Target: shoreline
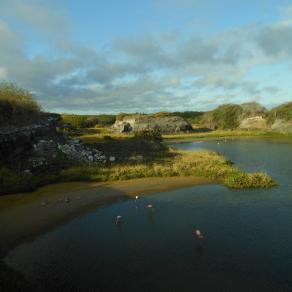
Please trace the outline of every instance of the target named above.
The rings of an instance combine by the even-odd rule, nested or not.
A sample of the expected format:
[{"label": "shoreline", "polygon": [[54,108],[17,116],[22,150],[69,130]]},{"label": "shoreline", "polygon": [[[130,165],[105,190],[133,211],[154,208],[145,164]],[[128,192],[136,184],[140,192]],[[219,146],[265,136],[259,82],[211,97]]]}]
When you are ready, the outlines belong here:
[{"label": "shoreline", "polygon": [[266,134],[249,133],[249,135],[241,135],[229,133],[223,133],[218,135],[214,135],[214,133],[207,134],[191,133],[192,134],[170,135],[163,135],[163,139],[164,143],[177,142],[203,141],[218,140],[242,140],[246,139],[255,140],[267,140],[272,141],[270,140],[279,141],[292,142],[292,134],[276,134],[272,135]]},{"label": "shoreline", "polygon": [[58,226],[64,224],[82,214],[103,206],[105,206],[119,201],[128,199],[137,195],[143,196],[148,194],[198,185],[217,183],[210,179],[199,177],[166,177],[164,178],[146,178],[123,181],[119,181],[99,183],[64,183],[45,186],[34,192],[30,193],[8,195],[0,197],[0,259],[4,257],[7,252],[17,246],[27,241],[31,241],[37,236],[49,231]]}]

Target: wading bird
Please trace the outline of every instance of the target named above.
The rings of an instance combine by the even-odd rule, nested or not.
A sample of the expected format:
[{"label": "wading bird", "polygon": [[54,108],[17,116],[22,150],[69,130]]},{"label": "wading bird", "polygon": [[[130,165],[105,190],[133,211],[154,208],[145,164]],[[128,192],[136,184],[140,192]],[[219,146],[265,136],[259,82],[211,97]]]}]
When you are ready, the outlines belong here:
[{"label": "wading bird", "polygon": [[120,224],[122,221],[122,216],[118,215],[117,217],[116,215],[116,222],[115,220],[116,224]]},{"label": "wading bird", "polygon": [[196,236],[198,240],[200,240],[204,239],[204,236],[200,230],[196,230],[195,233]]}]

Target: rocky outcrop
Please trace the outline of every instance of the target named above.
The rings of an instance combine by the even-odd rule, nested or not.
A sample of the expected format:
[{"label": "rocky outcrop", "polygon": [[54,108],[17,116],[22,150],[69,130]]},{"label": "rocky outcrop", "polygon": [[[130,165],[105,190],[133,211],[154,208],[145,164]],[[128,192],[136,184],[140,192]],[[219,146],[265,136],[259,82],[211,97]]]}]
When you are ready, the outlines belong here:
[{"label": "rocky outcrop", "polygon": [[24,170],[28,172],[49,169],[52,165],[59,166],[65,161],[69,161],[87,164],[92,164],[96,165],[106,161],[106,157],[98,150],[93,147],[82,144],[80,140],[73,140],[68,138],[62,133],[58,132],[58,129],[62,128],[61,119],[59,115],[48,115],[40,121],[29,126],[16,128],[14,127],[8,127],[0,129],[0,160],[1,164],[21,170]]},{"label": "rocky outcrop", "polygon": [[265,118],[261,116],[256,116],[254,117],[250,117],[243,119],[240,123],[239,127],[240,129],[244,129],[251,130],[249,129],[262,130],[267,130],[268,128],[267,122]]},{"label": "rocky outcrop", "polygon": [[284,133],[292,133],[292,121],[286,121],[282,119],[276,119],[272,125],[271,126],[271,130],[275,132]]},{"label": "rocky outcrop", "polygon": [[62,157],[75,162],[83,163],[87,164],[96,165],[106,162],[106,158],[101,151],[89,146],[86,146],[80,142],[80,140],[59,139],[55,140],[43,140],[43,139],[36,142],[33,146],[33,150],[29,159],[28,168],[35,170],[40,168],[49,166],[54,160],[58,160]]},{"label": "rocky outcrop", "polygon": [[163,133],[171,133],[191,131],[192,127],[189,122],[182,118],[177,116],[159,117],[153,117],[145,115],[139,115],[141,116],[130,117],[125,117],[121,120],[117,120],[113,126],[112,125],[113,130],[121,133],[136,132],[147,130],[159,129]]},{"label": "rocky outcrop", "polygon": [[234,104],[225,104],[220,106],[212,111],[207,112],[204,114],[199,122],[198,127],[204,128],[208,128],[212,130],[220,129],[227,130],[243,129],[256,130],[262,129],[263,130],[267,129],[268,127],[266,119],[267,113],[267,109],[259,104],[254,102],[249,103],[245,103],[240,105]]},{"label": "rocky outcrop", "polygon": [[33,141],[41,137],[50,137],[56,135],[56,128],[59,124],[61,120],[59,115],[46,115],[39,122],[23,127],[5,127],[0,129],[0,161],[4,164],[13,164],[18,166],[16,167],[21,167],[21,163],[29,154],[33,147]]}]

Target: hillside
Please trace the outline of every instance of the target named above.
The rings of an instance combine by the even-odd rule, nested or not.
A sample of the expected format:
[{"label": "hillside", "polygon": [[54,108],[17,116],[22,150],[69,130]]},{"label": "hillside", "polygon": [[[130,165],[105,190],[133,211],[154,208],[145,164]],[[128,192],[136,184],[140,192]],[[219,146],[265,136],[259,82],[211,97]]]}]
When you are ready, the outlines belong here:
[{"label": "hillside", "polygon": [[233,130],[237,129],[244,130],[256,130],[282,132],[292,132],[292,102],[280,105],[270,110],[255,102],[240,104],[223,104],[213,110],[204,112],[198,111],[172,112],[159,112],[150,114],[140,113],[121,113],[117,115],[96,115],[92,116],[82,115],[62,115],[63,121],[70,124],[76,128],[101,127],[109,127],[116,132],[125,133],[125,132],[138,131],[148,128],[152,129],[156,128],[160,129],[163,133],[168,133],[192,131],[200,132],[216,130]]}]

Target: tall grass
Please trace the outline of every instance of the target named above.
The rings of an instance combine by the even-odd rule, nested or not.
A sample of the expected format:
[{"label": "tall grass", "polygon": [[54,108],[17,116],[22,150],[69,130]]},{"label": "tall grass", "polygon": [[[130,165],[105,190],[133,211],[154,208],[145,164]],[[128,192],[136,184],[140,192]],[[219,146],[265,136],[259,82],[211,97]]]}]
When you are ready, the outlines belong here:
[{"label": "tall grass", "polygon": [[26,90],[19,87],[12,83],[2,82],[0,85],[0,126],[2,125],[25,124],[33,120],[38,118],[41,110],[40,106],[35,100],[33,94]]},{"label": "tall grass", "polygon": [[67,169],[62,171],[60,176],[63,181],[73,181],[77,180],[88,181],[105,181],[126,180],[138,178],[155,177],[172,177],[179,176],[184,177],[188,176],[205,177],[209,178],[214,181],[222,183],[231,188],[267,188],[277,185],[266,173],[245,173],[234,167],[225,157],[214,152],[206,151],[197,152],[181,151],[172,151],[173,156],[153,163],[143,163],[115,165],[111,167],[79,167]]},{"label": "tall grass", "polygon": [[56,182],[90,181],[97,182],[125,180],[152,177],[187,177],[191,176],[198,177],[205,177],[215,182],[224,184],[228,187],[233,188],[267,188],[277,185],[266,173],[249,173],[243,172],[232,165],[232,163],[223,156],[214,152],[206,151],[195,152],[185,151],[175,151],[171,150],[169,155],[154,162],[125,163],[123,164],[103,165],[96,167],[85,166],[73,167],[63,170],[57,175],[47,175],[35,176],[28,174],[17,174],[4,168],[0,169],[0,193],[27,191],[31,191],[39,186]]}]

